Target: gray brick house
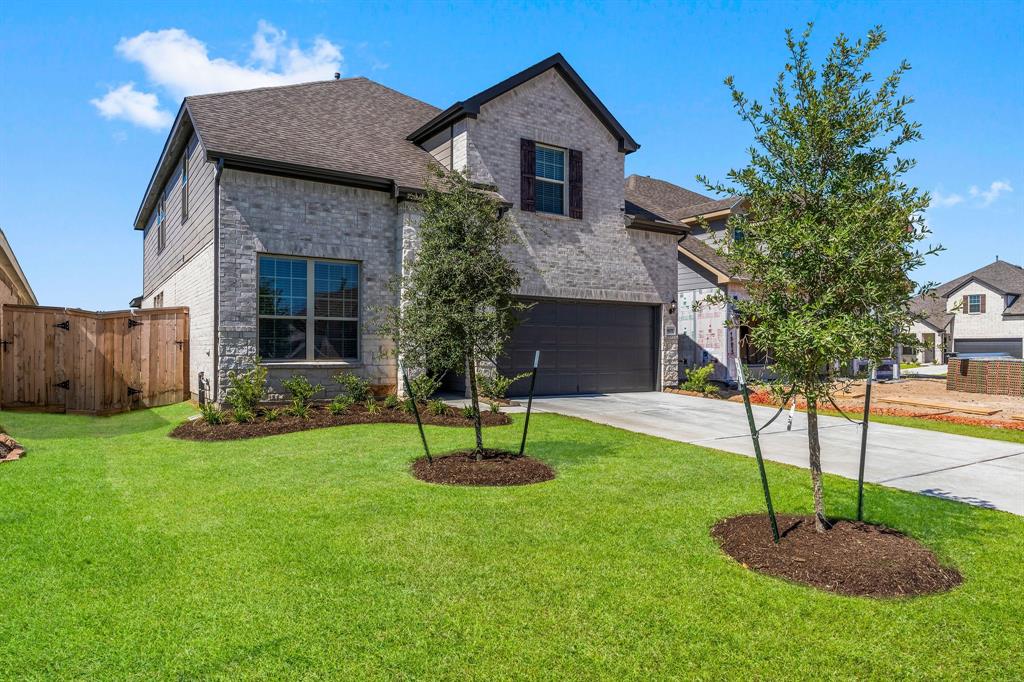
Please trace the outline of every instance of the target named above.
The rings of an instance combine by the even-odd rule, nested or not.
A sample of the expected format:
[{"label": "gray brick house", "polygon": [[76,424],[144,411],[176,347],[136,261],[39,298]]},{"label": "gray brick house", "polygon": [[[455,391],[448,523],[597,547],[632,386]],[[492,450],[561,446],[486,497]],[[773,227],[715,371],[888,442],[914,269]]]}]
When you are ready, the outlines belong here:
[{"label": "gray brick house", "polygon": [[658,214],[643,196],[626,201],[624,156],[639,149],[638,145],[560,54],[555,55],[443,111],[362,77],[189,97],[183,102],[139,208],[134,227],[144,232],[144,279],[139,306],[188,306],[191,310],[192,392],[198,397],[221,400],[227,372],[259,354],[269,366],[273,383],[298,371],[326,385],[339,370],[354,371],[383,386],[396,386],[399,371],[388,340],[376,334],[372,310],[394,299],[388,284],[414,255],[419,193],[432,163],[467,172],[473,180],[491,186],[509,206],[524,243],[511,254],[523,274],[522,298],[536,304],[525,316],[498,367],[509,373],[527,365],[535,349],[543,351],[539,393],[582,393],[656,389],[677,381],[677,241],[686,231],[685,223]]}]

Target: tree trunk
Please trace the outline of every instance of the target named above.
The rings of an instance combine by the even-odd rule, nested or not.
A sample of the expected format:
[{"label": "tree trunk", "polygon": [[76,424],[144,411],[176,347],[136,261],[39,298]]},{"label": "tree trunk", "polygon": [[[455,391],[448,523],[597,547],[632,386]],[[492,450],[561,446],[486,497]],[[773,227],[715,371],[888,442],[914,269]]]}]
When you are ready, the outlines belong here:
[{"label": "tree trunk", "polygon": [[807,405],[808,437],[809,443],[809,461],[813,491],[815,518],[815,529],[819,532],[825,532],[829,526],[825,514],[823,494],[822,475],[820,456],[821,452],[820,446],[816,406],[816,399],[808,398]]},{"label": "tree trunk", "polygon": [[470,384],[471,402],[474,414],[474,424],[476,443],[476,460],[481,462],[483,453],[483,448],[481,414],[479,404],[479,400],[476,369],[475,363],[473,358],[469,358],[467,365],[468,367],[468,375]]}]

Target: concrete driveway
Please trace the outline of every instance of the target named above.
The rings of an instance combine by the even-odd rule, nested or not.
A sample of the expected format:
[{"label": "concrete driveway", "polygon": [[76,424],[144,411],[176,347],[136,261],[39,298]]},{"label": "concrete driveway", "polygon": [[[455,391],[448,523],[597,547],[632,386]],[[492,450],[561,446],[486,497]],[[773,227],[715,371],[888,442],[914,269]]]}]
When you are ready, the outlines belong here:
[{"label": "concrete driveway", "polygon": [[[872,423],[869,429],[865,480],[910,491],[1007,511],[1024,517],[1024,444],[975,438],[919,429]],[[753,456],[753,448],[742,404],[663,393],[628,393],[590,396],[547,397],[534,399],[534,410],[558,413],[668,439]],[[819,417],[823,470],[856,480],[859,460],[860,428],[839,417],[823,416]],[[761,433],[762,454],[769,460],[807,467],[806,415],[797,411],[791,432],[786,430],[787,412]],[[759,427],[774,415],[775,408],[754,406],[755,420]]]}]

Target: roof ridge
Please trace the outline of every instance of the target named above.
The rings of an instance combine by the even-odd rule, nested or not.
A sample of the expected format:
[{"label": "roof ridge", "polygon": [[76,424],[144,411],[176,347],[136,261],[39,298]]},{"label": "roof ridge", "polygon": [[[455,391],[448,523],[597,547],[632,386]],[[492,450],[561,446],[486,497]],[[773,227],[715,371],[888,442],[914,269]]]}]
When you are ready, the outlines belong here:
[{"label": "roof ridge", "polygon": [[252,88],[246,88],[191,95],[184,97],[186,101],[191,100],[254,92],[292,88],[360,80],[364,80],[373,83],[377,83],[364,76],[353,76],[344,78],[333,78],[310,81],[305,81],[297,83],[289,83],[278,85],[271,85]]}]

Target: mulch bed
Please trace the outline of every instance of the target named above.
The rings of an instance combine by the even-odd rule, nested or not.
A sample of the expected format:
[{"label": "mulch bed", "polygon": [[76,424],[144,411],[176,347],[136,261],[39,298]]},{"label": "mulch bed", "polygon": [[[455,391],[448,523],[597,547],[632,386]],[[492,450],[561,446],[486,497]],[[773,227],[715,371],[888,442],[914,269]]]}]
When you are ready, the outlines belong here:
[{"label": "mulch bed", "polygon": [[516,486],[537,483],[555,479],[555,470],[545,463],[531,457],[501,450],[485,449],[482,461],[477,461],[473,450],[459,451],[438,457],[434,457],[431,465],[425,457],[414,460],[411,473],[417,478],[430,483],[470,486]]},{"label": "mulch bed", "polygon": [[[261,417],[252,423],[238,423],[233,421],[230,411],[225,411],[223,424],[211,425],[200,419],[189,420],[176,427],[169,435],[174,438],[197,441],[224,441],[259,437],[353,424],[384,423],[402,423],[415,424],[415,416],[400,409],[388,409],[381,405],[378,413],[370,414],[362,404],[355,404],[341,415],[333,415],[324,407],[316,406],[312,408],[308,419],[283,414],[274,421],[265,421]],[[425,425],[460,427],[471,427],[474,421],[467,418],[454,408],[446,415],[434,415],[424,405],[420,405],[420,416]],[[481,412],[482,426],[497,426],[510,424],[511,420],[506,413]]]},{"label": "mulch bed", "polygon": [[6,434],[0,433],[0,463],[4,462],[15,461],[21,458],[25,453],[25,449],[15,440]]},{"label": "mulch bed", "polygon": [[943,592],[958,586],[964,580],[957,570],[942,566],[932,552],[916,540],[886,527],[839,519],[826,534],[814,531],[814,516],[777,515],[781,538],[778,545],[773,543],[769,520],[766,514],[731,517],[713,526],[712,533],[724,552],[746,567],[756,571],[843,595],[878,597],[905,597]]}]

